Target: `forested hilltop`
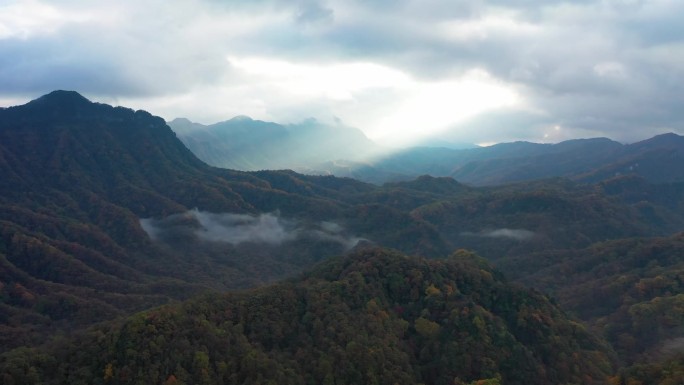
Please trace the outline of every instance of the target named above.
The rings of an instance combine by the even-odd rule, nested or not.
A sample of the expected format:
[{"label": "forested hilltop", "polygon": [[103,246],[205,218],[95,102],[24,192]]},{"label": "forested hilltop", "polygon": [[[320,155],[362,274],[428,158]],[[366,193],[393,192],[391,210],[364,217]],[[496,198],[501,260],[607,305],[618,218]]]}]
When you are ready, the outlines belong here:
[{"label": "forested hilltop", "polygon": [[74,341],[57,343],[44,351],[18,350],[6,355],[4,384],[63,383],[78,384],[177,383],[218,384],[418,384],[465,384],[482,380],[492,384],[531,384],[602,383],[613,370],[610,349],[577,323],[569,320],[543,296],[508,284],[482,260],[467,252],[461,251],[442,261],[429,261],[379,249],[367,249],[329,260],[301,278],[261,289],[220,296],[214,295],[175,306],[160,308],[136,315],[108,330],[96,329]]},{"label": "forested hilltop", "polygon": [[[648,179],[635,173],[605,176],[598,172],[585,181],[557,178],[490,187],[472,187],[447,177],[422,176],[414,180],[377,186],[346,178],[301,175],[291,171],[241,172],[207,166],[184,147],[164,121],[146,112],[93,103],[74,92],[57,91],[22,106],[0,109],[0,364],[3,381],[71,383],[138,378],[154,382],[200,383],[205,368],[208,381],[262,381],[252,373],[279,373],[277,379],[318,383],[326,367],[303,370],[312,350],[353,360],[380,349],[388,365],[410,364],[393,379],[401,383],[445,383],[451,375],[463,383],[487,379],[504,383],[574,383],[639,380],[646,384],[681,383],[684,314],[681,310],[684,213],[684,184],[675,177]],[[391,370],[378,364],[364,372],[362,365],[330,373],[335,383],[361,378],[382,383]],[[368,335],[369,340],[354,340],[335,321],[321,303],[327,301],[350,312],[343,321]],[[528,340],[511,314],[523,314],[526,305],[534,320],[548,326],[537,339]],[[244,322],[270,316],[274,326],[264,335]],[[183,339],[185,329],[207,338],[202,346],[188,346]],[[333,271],[347,265],[363,277],[363,284]],[[320,324],[300,311],[313,303],[320,305]],[[403,333],[390,333],[387,340],[372,340],[378,330],[403,326]],[[394,297],[392,284],[411,288],[409,297]],[[331,291],[336,294],[318,302],[312,286]],[[480,259],[461,249],[470,249],[495,265],[514,285]],[[279,302],[294,306],[279,316],[268,306]],[[342,334],[324,342],[313,329]],[[372,300],[386,318],[370,320]],[[451,319],[454,308],[467,307],[465,318]],[[294,279],[264,288],[235,293],[231,291],[272,284],[283,279]],[[551,295],[553,306],[543,295],[521,288],[519,283]],[[460,350],[466,345],[474,353],[466,365]],[[149,344],[148,353],[129,351],[134,344]],[[248,352],[263,366],[241,361]],[[555,344],[560,355],[540,354]],[[477,314],[485,331],[471,328]],[[158,359],[154,351],[179,352]],[[334,291],[355,283],[362,285],[353,290]],[[478,281],[466,291],[460,282]],[[120,339],[130,329],[130,345]],[[168,330],[153,319],[168,320]],[[449,368],[433,367],[438,358]],[[220,306],[236,309],[229,315]],[[165,304],[171,305],[132,315]]]}]

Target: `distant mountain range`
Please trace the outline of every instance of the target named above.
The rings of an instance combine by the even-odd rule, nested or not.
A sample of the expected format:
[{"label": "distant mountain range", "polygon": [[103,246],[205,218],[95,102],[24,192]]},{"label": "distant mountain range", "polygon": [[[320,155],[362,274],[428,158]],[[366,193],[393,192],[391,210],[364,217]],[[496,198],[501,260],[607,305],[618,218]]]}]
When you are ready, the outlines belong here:
[{"label": "distant mountain range", "polygon": [[380,150],[376,144],[371,141],[359,130],[348,126],[324,124],[312,119],[296,124],[284,125],[256,120],[244,116],[240,116],[229,120],[206,126],[180,118],[167,123],[175,131],[179,139],[199,158],[211,165],[218,167],[247,171],[283,169],[300,169],[310,165],[338,159],[358,160],[364,159]]},{"label": "distant mountain range", "polygon": [[[684,186],[679,135],[666,135],[628,146],[603,139],[572,141],[554,145],[514,143],[472,150],[416,149],[404,153],[403,170],[418,170],[437,155],[475,166],[491,184],[508,174],[516,181],[562,169],[569,176],[483,187],[466,185],[450,177],[425,176],[378,186],[347,178],[302,175],[292,171],[238,171],[208,166],[187,149],[162,119],[145,112],[91,102],[75,92],[56,91],[24,105],[0,109],[0,380],[3,384],[120,383],[414,383],[499,384],[628,383],[631,378],[657,378],[677,383],[684,359],[678,343],[683,337]],[[553,295],[553,301],[519,283]],[[636,365],[617,372],[617,366]],[[233,292],[267,284],[264,288]]]},{"label": "distant mountain range", "polygon": [[503,143],[487,147],[455,148],[439,147],[416,147],[393,151],[376,146],[357,129],[344,126],[327,126],[312,120],[298,125],[287,126],[239,117],[206,127],[180,118],[168,123],[185,145],[201,159],[214,166],[242,170],[277,169],[291,169],[305,174],[350,177],[363,181],[379,184],[392,181],[409,180],[421,175],[448,176],[467,184],[480,186],[493,185],[555,177],[564,177],[583,182],[594,182],[620,175],[639,175],[652,182],[684,181],[684,170],[677,165],[684,161],[684,137],[674,134],[665,134],[640,142],[626,145],[604,138],[570,140],[556,144],[544,144],[525,142]]},{"label": "distant mountain range", "polygon": [[684,137],[671,133],[657,136],[641,142],[626,145],[604,138],[571,140],[555,144],[541,144],[525,142],[504,143],[482,148],[459,150],[427,148],[415,148],[402,151],[376,161],[372,164],[375,169],[387,172],[412,176],[427,174],[435,176],[450,176],[461,182],[473,185],[493,185],[555,177],[563,177],[584,182],[594,182],[622,175],[637,175],[653,182],[684,181],[684,170],[680,165],[684,160]]},{"label": "distant mountain range", "polygon": [[594,182],[621,175],[639,175],[652,182],[684,181],[684,171],[679,165],[684,159],[684,137],[670,133],[632,144],[626,145],[604,138],[570,140],[556,144],[544,144],[525,142],[503,143],[491,146],[466,149],[453,149],[441,147],[415,147],[381,155],[363,162],[335,161],[300,169],[299,171],[314,174],[329,174],[352,177],[371,183],[380,184],[390,181],[409,180],[421,175],[448,176],[466,184],[478,186],[496,185],[554,177],[564,177],[583,182]]}]

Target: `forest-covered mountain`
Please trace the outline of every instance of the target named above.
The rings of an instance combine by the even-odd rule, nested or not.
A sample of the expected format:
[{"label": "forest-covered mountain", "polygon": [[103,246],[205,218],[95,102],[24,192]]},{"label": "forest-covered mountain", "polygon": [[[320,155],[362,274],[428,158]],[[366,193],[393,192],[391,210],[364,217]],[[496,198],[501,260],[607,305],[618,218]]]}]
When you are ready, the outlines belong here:
[{"label": "forest-covered mountain", "polygon": [[256,120],[243,116],[239,116],[229,120],[205,126],[182,118],[172,120],[168,123],[185,145],[202,160],[211,165],[224,168],[248,171],[272,169],[303,169],[311,165],[339,159],[355,160],[364,159],[368,156],[379,151],[379,147],[365,136],[360,130],[340,124],[326,124],[310,119],[297,124],[284,125]]},{"label": "forest-covered mountain", "polygon": [[258,290],[219,296],[214,295],[177,306],[159,308],[134,316],[110,329],[95,330],[70,343],[57,343],[44,351],[18,350],[9,355],[3,367],[5,384],[126,384],[130,383],[261,384],[418,384],[464,384],[475,383],[532,384],[603,383],[613,370],[612,351],[577,323],[570,320],[543,296],[506,283],[497,272],[472,254],[460,252],[442,261],[429,261],[376,249],[366,249],[348,256],[329,260],[301,278]]},{"label": "forest-covered mountain", "polygon": [[519,281],[553,294],[562,306],[601,330],[617,350],[625,355],[632,362],[644,359],[638,355],[657,356],[658,350],[671,345],[684,335],[684,294],[681,287],[684,282],[684,259],[681,254],[684,249],[684,232],[668,237],[644,238],[630,238],[597,243],[583,249],[534,253],[509,259],[500,265],[512,279],[520,277]]},{"label": "forest-covered mountain", "polygon": [[[386,206],[357,205],[342,201],[350,194],[372,190],[371,186],[351,180],[305,177],[286,172],[244,173],[212,168],[197,159],[176,137],[163,120],[146,112],[92,103],[75,92],[57,91],[22,106],[0,109],[0,240],[1,350],[32,343],[57,330],[76,328],[205,291],[252,286],[296,273],[325,257],[340,254],[363,239],[390,244],[406,252],[435,255],[447,252],[449,248],[432,226]],[[384,222],[390,215],[397,220],[389,233],[372,224]],[[349,228],[358,221],[356,212],[363,212],[364,231]]]},{"label": "forest-covered mountain", "polygon": [[[159,311],[174,314],[169,331],[188,323],[204,324],[198,317],[185,319],[184,306],[211,307],[212,301],[247,301],[258,315],[261,290],[223,296],[214,293],[260,285],[300,274],[331,257],[351,252],[358,257],[340,258],[330,264],[361,263],[366,246],[389,247],[407,255],[440,258],[458,249],[471,249],[491,261],[515,281],[551,294],[561,309],[548,310],[559,325],[569,322],[563,311],[584,322],[588,330],[611,344],[621,364],[633,365],[612,380],[642,379],[659,368],[670,368],[661,381],[670,381],[683,365],[677,343],[683,336],[679,299],[684,293],[680,269],[684,249],[678,232],[684,231],[684,183],[677,181],[677,163],[655,180],[629,174],[602,178],[600,168],[586,173],[584,181],[557,178],[491,187],[471,187],[448,177],[423,176],[413,180],[377,186],[346,178],[306,176],[290,171],[241,172],[211,167],[196,158],[161,119],[144,112],[90,102],[75,92],[57,91],[24,105],[0,110],[0,327],[0,368],[17,378],[16,367],[37,378],[56,369],[103,380],[108,363],[92,361],[98,348],[121,355],[121,346],[107,345],[123,324],[141,322],[145,315],[110,323],[137,311],[211,292],[210,298]],[[396,347],[411,365],[404,378],[428,380],[421,356],[449,355],[444,345],[416,345],[415,322],[421,317],[445,329],[444,318],[430,318],[431,308],[399,302],[421,316],[403,318],[410,326]],[[485,292],[511,290],[534,299],[529,305],[545,307],[543,296],[509,286],[491,267],[480,267],[493,276],[470,301],[496,316],[482,318],[502,335],[478,341],[478,349],[496,356],[501,345],[486,345],[513,331],[489,303],[478,302]],[[62,338],[36,350],[25,348],[42,344],[52,335],[67,335],[105,321],[95,340]],[[264,342],[236,328],[233,335],[239,350],[253,343],[256,357]],[[402,318],[377,289],[367,287],[379,306],[395,322]],[[469,372],[460,381],[512,376],[500,366],[495,371]],[[232,358],[222,352],[207,375],[218,376]],[[542,377],[562,369],[549,362],[540,362],[532,354],[526,362],[544,366]],[[379,250],[381,262],[392,266],[405,257]],[[272,355],[269,367],[292,374],[289,364]],[[190,374],[189,361],[206,357],[192,355],[173,362]],[[583,367],[584,358],[567,353],[562,359]],[[55,356],[58,344],[74,354],[73,358]],[[219,339],[227,333],[220,325],[207,329]],[[660,142],[642,146],[643,155],[662,147]],[[599,365],[585,374],[606,374],[612,370]],[[85,358],[67,347],[75,343],[92,358]],[[182,370],[157,374],[188,379]],[[575,369],[564,369],[568,380],[578,382]],[[431,277],[420,290],[434,283],[442,294],[446,290]],[[336,282],[330,274],[317,277],[334,287]],[[308,285],[310,275],[286,285]],[[409,258],[413,264],[433,266],[431,261]],[[292,348],[284,338],[276,355]],[[508,146],[511,155],[528,144]],[[210,355],[210,344],[196,350]],[[601,357],[609,357],[608,350],[597,348]],[[535,347],[514,337],[531,352]],[[454,327],[452,335],[470,332]],[[668,309],[663,317],[647,316]],[[669,142],[674,138],[663,137],[653,141]],[[458,265],[470,272],[473,264]],[[297,297],[305,306],[310,297]],[[383,286],[389,277],[377,276]],[[599,297],[613,302],[591,302]],[[342,295],[334,301],[353,300]],[[366,285],[381,285],[368,279]],[[338,327],[323,324],[325,330]]]}]

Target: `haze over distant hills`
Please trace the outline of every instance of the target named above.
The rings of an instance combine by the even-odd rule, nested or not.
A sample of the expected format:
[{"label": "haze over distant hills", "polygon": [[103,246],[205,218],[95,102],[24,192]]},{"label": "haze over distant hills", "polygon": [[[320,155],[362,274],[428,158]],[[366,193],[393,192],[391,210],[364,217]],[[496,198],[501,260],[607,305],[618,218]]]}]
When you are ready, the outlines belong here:
[{"label": "haze over distant hills", "polygon": [[[449,177],[422,176],[413,180],[374,185],[347,178],[302,175],[291,171],[239,171],[210,167],[188,150],[162,119],[145,112],[91,102],[75,92],[56,91],[26,104],[0,110],[0,378],[3,384],[173,382],[264,383],[264,375],[277,383],[376,382],[477,384],[480,379],[491,384],[629,383],[628,379],[659,378],[677,383],[684,367],[683,324],[684,184],[681,180],[681,136],[667,135],[627,146],[604,139],[565,142],[557,145],[514,143],[469,151],[493,151],[521,170],[529,159],[568,161],[571,169],[585,160],[622,154],[614,164],[641,170],[651,175],[625,174],[622,168],[587,168],[574,179],[552,178],[487,187],[469,186]],[[225,291],[271,284],[277,285],[238,293]],[[530,286],[554,296],[553,301],[518,284]],[[508,162],[489,160],[497,170]],[[528,154],[515,163],[521,149]]]},{"label": "haze over distant hills", "polygon": [[382,149],[367,138],[360,130],[340,124],[336,125],[324,124],[312,119],[296,124],[284,125],[256,120],[243,116],[239,116],[229,120],[206,126],[180,118],[167,123],[175,131],[181,141],[202,160],[214,166],[239,170],[250,171],[269,169],[298,169],[336,159],[358,160],[366,159]]},{"label": "haze over distant hills", "polygon": [[390,181],[409,180],[421,175],[448,176],[470,185],[492,185],[554,177],[565,177],[579,181],[597,181],[614,176],[632,174],[657,182],[684,180],[684,171],[677,164],[684,161],[684,137],[669,133],[632,144],[623,144],[604,138],[570,140],[555,144],[547,144],[524,142],[502,143],[487,147],[461,145],[463,148],[424,146],[395,150],[379,147],[368,139],[357,129],[341,125],[335,126],[324,125],[313,120],[286,126],[268,122],[256,121],[246,117],[237,117],[228,121],[205,126],[180,118],[168,123],[186,146],[201,159],[214,166],[242,170],[277,169],[290,169],[307,174],[347,177],[378,184]]},{"label": "haze over distant hills", "polygon": [[482,148],[466,150],[433,149],[429,148],[408,149],[375,162],[374,167],[387,171],[409,175],[426,174],[437,176],[450,176],[464,183],[475,185],[492,185],[554,177],[564,177],[579,181],[593,182],[620,175],[639,175],[653,182],[684,181],[684,170],[679,166],[684,160],[684,137],[673,134],[664,134],[640,142],[624,145],[605,138],[571,140],[555,144],[541,144],[525,142],[504,143]]}]

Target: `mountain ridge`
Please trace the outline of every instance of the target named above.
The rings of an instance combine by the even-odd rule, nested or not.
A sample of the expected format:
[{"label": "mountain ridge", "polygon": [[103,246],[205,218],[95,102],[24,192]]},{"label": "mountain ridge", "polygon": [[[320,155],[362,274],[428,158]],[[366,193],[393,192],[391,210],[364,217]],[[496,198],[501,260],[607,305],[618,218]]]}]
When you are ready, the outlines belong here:
[{"label": "mountain ridge", "polygon": [[[322,258],[342,253],[358,239],[392,243],[407,252],[433,255],[449,251],[434,228],[405,214],[379,204],[365,213],[364,221],[379,223],[387,212],[400,218],[395,234],[384,233],[375,226],[366,226],[362,233],[354,233],[349,224],[359,223],[354,214],[365,209],[363,205],[346,201],[348,195],[364,193],[375,188],[354,180],[304,176],[287,172],[245,173],[211,167],[193,156],[162,119],[146,112],[94,103],[71,92],[54,92],[36,102],[0,110],[0,237],[0,297],[7,301],[1,304],[0,341],[3,349],[32,344],[57,331],[79,327],[206,291],[252,286],[289,276]],[[256,227],[263,215],[265,228],[292,234],[277,247],[266,244],[206,242],[194,229],[234,232],[244,229],[232,224],[236,219]],[[145,218],[169,231],[182,231],[183,242],[154,241],[142,224]],[[225,222],[201,225],[205,217]],[[194,209],[206,217],[186,215]],[[405,236],[401,246],[397,238]]]},{"label": "mountain ridge", "polygon": [[[450,176],[466,184],[487,186],[554,177],[564,177],[583,182],[593,183],[626,173],[644,176],[654,182],[683,181],[684,175],[668,166],[668,159],[658,152],[667,151],[677,159],[684,150],[684,138],[674,133],[664,134],[630,144],[622,144],[608,138],[573,139],[553,144],[522,141],[495,144],[491,146],[459,149],[419,146],[393,151],[370,146],[360,131],[342,127],[349,137],[342,139],[327,128],[322,128],[328,136],[313,135],[311,130],[269,122],[254,120],[248,117],[235,118],[207,126],[175,119],[169,123],[186,145],[203,160],[215,166],[244,170],[290,168],[305,174],[350,177],[376,184],[413,179],[421,175]],[[320,147],[320,151],[313,156],[310,147]],[[638,163],[648,165],[644,170],[633,167]],[[355,151],[342,151],[351,147]]]},{"label": "mountain ridge", "polygon": [[314,119],[308,119],[300,123],[284,125],[254,119],[244,116],[238,116],[231,119],[208,125],[203,125],[185,120],[174,119],[168,123],[185,145],[201,159],[214,166],[249,171],[269,169],[299,169],[311,164],[317,164],[328,160],[361,158],[366,154],[378,151],[377,146],[358,129],[340,125],[330,125],[321,123]]}]

